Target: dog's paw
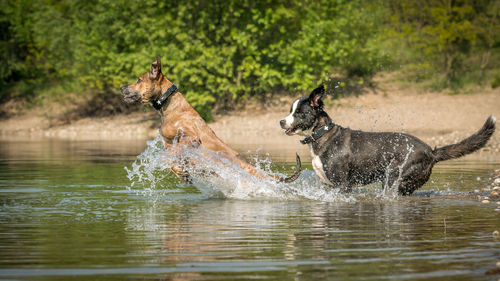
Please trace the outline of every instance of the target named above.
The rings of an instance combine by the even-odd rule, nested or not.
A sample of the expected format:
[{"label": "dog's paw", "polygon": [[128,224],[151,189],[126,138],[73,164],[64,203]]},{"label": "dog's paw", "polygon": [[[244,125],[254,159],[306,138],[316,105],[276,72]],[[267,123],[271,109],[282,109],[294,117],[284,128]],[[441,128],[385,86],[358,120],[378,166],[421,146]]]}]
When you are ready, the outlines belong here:
[{"label": "dog's paw", "polygon": [[187,172],[180,168],[175,167],[171,167],[173,168],[170,168],[171,172],[181,181],[187,183],[192,184],[192,180],[188,172]]}]

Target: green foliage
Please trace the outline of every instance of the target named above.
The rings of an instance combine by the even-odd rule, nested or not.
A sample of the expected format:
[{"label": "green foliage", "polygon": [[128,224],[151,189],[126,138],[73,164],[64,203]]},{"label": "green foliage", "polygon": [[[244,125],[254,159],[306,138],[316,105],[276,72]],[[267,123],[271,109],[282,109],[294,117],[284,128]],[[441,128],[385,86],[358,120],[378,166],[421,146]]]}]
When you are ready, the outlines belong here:
[{"label": "green foliage", "polygon": [[434,80],[433,88],[453,88],[462,87],[464,83],[472,73],[477,72],[472,80],[479,81],[483,79],[486,70],[499,67],[490,60],[492,52],[498,52],[500,41],[500,2],[493,0],[476,1],[472,0],[444,1],[396,1],[390,0],[386,3],[392,15],[388,33],[394,36],[398,41],[402,40],[411,51],[404,60],[410,61],[406,68],[415,81],[424,80]]},{"label": "green foliage", "polygon": [[491,84],[492,89],[493,88],[496,88],[500,86],[500,74],[497,74],[494,78]]},{"label": "green foliage", "polygon": [[362,77],[366,80],[393,62],[406,65],[416,80],[425,80],[431,77],[442,77],[441,84],[445,87],[455,86],[473,64],[478,75],[483,76],[488,69],[496,67],[495,61],[500,35],[497,1],[407,1],[385,0],[381,1],[343,0],[239,0],[218,1],[102,0],[6,0],[0,2],[0,59],[0,101],[13,97],[15,93],[33,95],[90,89],[100,93],[116,93],[121,85],[134,81],[137,76],[144,73],[157,55],[162,56],[163,73],[178,85],[187,98],[205,118],[209,118],[215,105],[223,109],[250,98],[258,98],[266,93],[287,92],[291,93],[307,91],[324,81],[336,77]]},{"label": "green foliage", "polygon": [[164,74],[179,85],[189,100],[205,117],[209,117],[214,104],[230,107],[232,103],[265,93],[283,90],[291,92],[308,90],[335,73],[372,75],[385,57],[375,48],[367,44],[377,34],[376,18],[360,11],[370,7],[362,1],[291,1],[279,0],[257,1],[159,1],[155,0],[137,1],[95,0],[52,1],[36,0],[12,1],[1,2],[2,46],[4,63],[0,73],[2,92],[21,80],[34,79],[30,84],[37,86],[60,82],[67,79],[75,81],[89,88],[107,91],[114,91],[147,70],[151,61],[158,55],[162,56]]}]

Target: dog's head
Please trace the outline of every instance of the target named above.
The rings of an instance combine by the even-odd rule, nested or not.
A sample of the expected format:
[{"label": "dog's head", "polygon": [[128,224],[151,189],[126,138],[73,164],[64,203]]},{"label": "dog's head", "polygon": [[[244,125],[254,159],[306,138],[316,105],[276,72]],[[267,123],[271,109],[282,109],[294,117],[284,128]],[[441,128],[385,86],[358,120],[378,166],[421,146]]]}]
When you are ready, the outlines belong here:
[{"label": "dog's head", "polygon": [[156,60],[152,63],[150,71],[145,73],[138,77],[137,81],[134,83],[120,88],[125,102],[130,103],[136,102],[147,103],[152,102],[160,96],[161,92],[161,81],[164,76],[161,72],[161,60],[159,55]]},{"label": "dog's head", "polygon": [[281,128],[285,129],[285,133],[288,135],[300,134],[298,135],[309,135],[308,131],[312,130],[321,111],[323,111],[323,103],[322,99],[325,93],[325,89],[323,84],[312,91],[308,97],[302,97],[298,99],[292,104],[289,115],[280,121]]}]

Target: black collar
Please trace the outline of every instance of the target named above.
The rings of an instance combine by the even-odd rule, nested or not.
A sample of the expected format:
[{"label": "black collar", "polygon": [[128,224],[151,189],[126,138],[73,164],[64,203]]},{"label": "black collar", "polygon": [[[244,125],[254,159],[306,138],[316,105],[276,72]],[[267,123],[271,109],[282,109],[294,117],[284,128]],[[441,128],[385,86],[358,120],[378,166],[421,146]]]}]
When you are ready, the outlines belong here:
[{"label": "black collar", "polygon": [[316,141],[322,137],[329,131],[334,128],[335,125],[334,124],[330,119],[327,124],[317,129],[312,132],[311,136],[307,137],[300,141],[303,144],[307,144]]},{"label": "black collar", "polygon": [[157,110],[160,110],[161,108],[165,103],[168,98],[169,97],[178,90],[178,87],[174,84],[172,84],[163,95],[160,96],[157,100],[152,103],[153,107]]}]

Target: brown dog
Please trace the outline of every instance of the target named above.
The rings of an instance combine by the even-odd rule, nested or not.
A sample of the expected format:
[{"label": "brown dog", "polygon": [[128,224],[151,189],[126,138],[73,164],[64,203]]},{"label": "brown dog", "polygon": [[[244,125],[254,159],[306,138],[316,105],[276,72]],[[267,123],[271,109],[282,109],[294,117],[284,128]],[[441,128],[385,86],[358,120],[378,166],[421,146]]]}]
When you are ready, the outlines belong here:
[{"label": "brown dog", "polygon": [[[154,108],[158,110],[161,116],[161,126],[160,131],[164,145],[172,154],[186,148],[204,148],[216,153],[219,158],[215,158],[210,154],[204,154],[204,156],[213,158],[220,162],[224,159],[239,166],[252,175],[256,176],[263,179],[276,180],[282,182],[291,182],[297,179],[301,171],[301,165],[300,158],[297,154],[297,168],[294,174],[287,178],[280,178],[276,176],[269,175],[257,169],[249,163],[236,151],[220,140],[201,117],[187,101],[182,94],[178,91],[177,86],[170,81],[162,74],[160,56],[152,63],[151,70],[140,76],[136,82],[130,85],[121,87],[121,91],[125,102],[130,103],[136,102],[147,103],[152,103]],[[183,159],[184,162],[174,166],[170,169],[178,178],[184,181],[189,180],[186,170],[181,167],[187,162],[191,165],[196,165],[196,159]]]}]

